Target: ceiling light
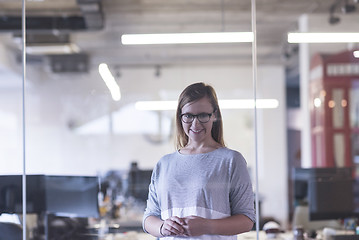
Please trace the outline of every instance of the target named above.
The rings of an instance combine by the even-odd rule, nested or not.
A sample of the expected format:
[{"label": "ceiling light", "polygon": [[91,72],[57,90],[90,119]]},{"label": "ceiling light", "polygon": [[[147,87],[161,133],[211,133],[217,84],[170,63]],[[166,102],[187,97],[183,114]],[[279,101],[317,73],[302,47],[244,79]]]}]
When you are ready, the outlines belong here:
[{"label": "ceiling light", "polygon": [[228,43],[249,42],[253,42],[254,37],[252,32],[215,32],[213,33],[179,33],[157,34],[124,34],[121,38],[122,44],[127,45],[153,44],[182,44],[205,43]]},{"label": "ceiling light", "polygon": [[319,98],[315,98],[314,101],[314,105],[317,109],[318,108],[321,106],[321,99]]},{"label": "ceiling light", "polygon": [[[176,110],[177,106],[177,101],[139,101],[135,103],[135,108],[138,110]],[[252,99],[236,99],[232,100],[219,100],[219,104],[221,109],[250,109],[254,108],[254,100]],[[257,99],[257,108],[278,108],[279,104],[278,100],[274,99]]]},{"label": "ceiling light", "polygon": [[103,63],[102,62],[99,66],[99,72],[106,85],[110,91],[111,94],[114,101],[118,101],[121,99],[121,95],[120,88],[112,74],[107,64]]},{"label": "ceiling light", "polygon": [[[236,99],[232,100],[219,100],[219,104],[222,109],[251,109],[255,107],[255,103],[254,99]],[[256,102],[256,108],[268,109],[273,108],[277,108],[279,105],[279,101],[275,99],[257,99]]]},{"label": "ceiling light", "polygon": [[79,53],[79,49],[77,45],[72,43],[67,43],[69,44],[45,44],[27,45],[26,48],[26,52],[27,54],[38,55],[49,55],[64,54],[68,54]]},{"label": "ceiling light", "polygon": [[359,58],[359,51],[355,51],[354,50],[353,55],[355,58]]},{"label": "ceiling light", "polygon": [[359,33],[288,33],[288,42],[291,43],[348,43],[359,42]]}]

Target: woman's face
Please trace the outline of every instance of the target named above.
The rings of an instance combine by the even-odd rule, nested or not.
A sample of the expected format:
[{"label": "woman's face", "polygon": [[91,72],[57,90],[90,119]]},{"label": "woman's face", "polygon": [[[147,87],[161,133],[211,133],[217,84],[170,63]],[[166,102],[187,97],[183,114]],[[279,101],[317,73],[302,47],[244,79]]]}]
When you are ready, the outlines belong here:
[{"label": "woman's face", "polygon": [[[181,120],[183,129],[185,133],[189,138],[189,142],[193,141],[198,142],[203,142],[212,138],[211,133],[213,123],[216,119],[215,114],[213,114],[214,110],[208,98],[204,97],[194,102],[190,102],[183,106],[181,112],[183,116]],[[193,120],[190,124],[191,118]],[[182,121],[185,120],[186,122]]]}]

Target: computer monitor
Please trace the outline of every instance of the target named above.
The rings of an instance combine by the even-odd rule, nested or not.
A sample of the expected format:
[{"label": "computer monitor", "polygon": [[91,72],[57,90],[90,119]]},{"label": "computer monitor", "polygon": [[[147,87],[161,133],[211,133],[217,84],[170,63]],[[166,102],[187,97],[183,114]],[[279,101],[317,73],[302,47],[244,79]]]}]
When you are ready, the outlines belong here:
[{"label": "computer monitor", "polygon": [[140,201],[146,201],[148,197],[149,190],[149,186],[151,181],[152,170],[141,170],[137,169],[135,170],[131,170],[129,171],[128,180],[128,196],[134,197],[136,199]]},{"label": "computer monitor", "polygon": [[47,208],[46,212],[58,216],[83,217],[99,217],[98,200],[99,184],[98,177],[88,176],[45,176],[45,188]]},{"label": "computer monitor", "polygon": [[357,197],[358,193],[355,189],[356,185],[352,174],[352,168],[348,167],[342,167],[340,168],[296,168],[294,172],[294,196],[296,200],[306,200],[302,202],[307,202],[309,207],[309,218],[311,221],[322,220],[333,220],[359,216],[359,209],[356,208]]},{"label": "computer monitor", "polygon": [[[22,206],[23,202],[22,193],[22,175],[0,175],[0,213],[15,213],[22,214]],[[26,209],[27,213],[40,213],[45,211],[46,207],[45,196],[45,192],[44,175],[26,175]]]},{"label": "computer monitor", "polygon": [[307,202],[308,200],[308,180],[310,175],[309,171],[311,170],[307,168],[294,168],[294,172],[293,174],[294,178],[293,185],[293,197],[295,201],[295,204]]},{"label": "computer monitor", "polygon": [[355,193],[354,192],[354,182],[352,176],[352,168],[313,168],[310,173],[310,177],[308,181],[309,205],[309,214],[310,220],[317,220],[340,219],[356,216],[354,200]]}]

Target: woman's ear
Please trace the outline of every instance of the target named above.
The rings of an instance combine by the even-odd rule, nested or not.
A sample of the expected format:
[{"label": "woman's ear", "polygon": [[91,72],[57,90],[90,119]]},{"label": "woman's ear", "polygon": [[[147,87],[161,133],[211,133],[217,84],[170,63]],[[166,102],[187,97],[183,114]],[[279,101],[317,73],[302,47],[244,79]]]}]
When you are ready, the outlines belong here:
[{"label": "woman's ear", "polygon": [[217,111],[216,109],[213,113],[214,117],[214,122],[218,121],[217,120]]}]

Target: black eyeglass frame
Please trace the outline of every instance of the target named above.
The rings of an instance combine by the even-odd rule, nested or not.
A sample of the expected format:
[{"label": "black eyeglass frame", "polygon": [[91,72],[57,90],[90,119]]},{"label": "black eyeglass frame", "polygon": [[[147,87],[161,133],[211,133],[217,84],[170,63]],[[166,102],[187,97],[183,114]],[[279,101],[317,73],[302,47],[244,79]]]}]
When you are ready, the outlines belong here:
[{"label": "black eyeglass frame", "polygon": [[[211,117],[215,112],[214,110],[212,113],[204,113],[194,114],[188,113],[184,113],[180,115],[180,118],[183,123],[188,123],[188,124],[193,122],[196,117],[197,119],[200,123],[205,123],[209,122],[209,121]],[[183,116],[185,115],[189,115],[193,117],[191,121],[187,122],[183,121]],[[208,120],[204,122],[202,121],[198,118],[201,115],[207,115],[209,116]]]}]

